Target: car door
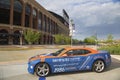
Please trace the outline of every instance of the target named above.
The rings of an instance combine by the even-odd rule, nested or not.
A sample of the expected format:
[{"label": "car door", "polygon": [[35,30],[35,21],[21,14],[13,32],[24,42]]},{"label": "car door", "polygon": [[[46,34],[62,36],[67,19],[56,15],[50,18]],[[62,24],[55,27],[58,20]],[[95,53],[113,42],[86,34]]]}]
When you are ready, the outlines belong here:
[{"label": "car door", "polygon": [[[52,61],[50,61],[52,65],[51,64],[52,68],[52,72],[55,73],[59,72],[63,72],[76,71],[77,69],[77,67],[76,66],[80,64],[78,63],[80,60],[80,58],[73,55],[72,55],[74,52],[74,50],[69,50],[71,51],[67,51],[66,54],[65,52],[66,56],[63,55],[63,56],[52,58]],[[71,55],[71,53],[72,53],[72,54]]]},{"label": "car door", "polygon": [[62,72],[67,72],[80,70],[84,69],[87,62],[86,60],[90,59],[89,58],[89,57],[84,55],[83,52],[84,54],[83,50],[75,49],[77,50],[70,50],[65,53],[67,56],[63,56],[54,58],[53,57],[51,63],[52,61],[51,65],[52,63],[51,67],[52,65],[52,71],[53,73]]},{"label": "car door", "polygon": [[87,66],[87,65],[89,62],[91,58],[89,57],[91,56],[86,55],[90,53],[90,51],[83,49],[77,49],[75,50],[71,50],[67,52],[69,58],[69,62],[67,68],[66,66],[66,70],[70,71],[83,70],[90,67]]}]

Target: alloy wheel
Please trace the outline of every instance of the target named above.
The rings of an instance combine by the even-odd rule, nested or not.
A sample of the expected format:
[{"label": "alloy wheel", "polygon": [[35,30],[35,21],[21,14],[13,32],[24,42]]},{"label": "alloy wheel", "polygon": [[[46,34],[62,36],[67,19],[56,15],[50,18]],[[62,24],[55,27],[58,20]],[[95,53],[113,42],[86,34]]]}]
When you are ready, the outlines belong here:
[{"label": "alloy wheel", "polygon": [[36,66],[35,71],[38,76],[47,76],[49,73],[50,72],[48,64],[44,63],[40,63]]}]

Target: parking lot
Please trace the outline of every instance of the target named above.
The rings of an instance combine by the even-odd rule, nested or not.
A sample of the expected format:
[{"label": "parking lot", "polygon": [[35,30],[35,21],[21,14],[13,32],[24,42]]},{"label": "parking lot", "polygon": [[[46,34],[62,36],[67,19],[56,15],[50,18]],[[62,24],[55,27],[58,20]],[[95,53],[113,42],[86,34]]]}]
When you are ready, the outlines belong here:
[{"label": "parking lot", "polygon": [[[58,49],[42,49],[40,50],[36,50],[20,51],[0,51],[0,76],[0,80],[38,80],[39,77],[35,75],[32,75],[27,72],[27,61],[29,57],[37,54],[47,53],[56,51]],[[89,71],[84,71],[80,72],[82,71],[77,72],[65,73],[51,74],[50,76],[46,77],[46,80],[120,80],[120,75],[119,77],[120,69],[120,60],[117,59],[113,57],[112,59],[112,63],[110,67],[104,72],[100,73],[97,73]]]},{"label": "parking lot", "polygon": [[[48,80],[120,80],[120,75],[119,77],[120,69],[120,61],[113,58],[112,59],[112,64],[105,72],[99,73],[92,72],[88,71],[76,72],[68,73],[64,73],[52,74],[45,79]],[[32,75],[27,72],[27,63],[14,63],[16,64],[12,64],[0,65],[0,80],[38,80],[39,77],[35,76],[37,75]]]}]

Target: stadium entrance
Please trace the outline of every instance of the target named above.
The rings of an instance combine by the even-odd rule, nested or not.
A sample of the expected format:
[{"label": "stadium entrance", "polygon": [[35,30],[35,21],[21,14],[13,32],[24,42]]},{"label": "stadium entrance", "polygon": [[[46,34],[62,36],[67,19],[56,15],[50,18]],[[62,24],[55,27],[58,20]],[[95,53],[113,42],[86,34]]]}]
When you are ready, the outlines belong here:
[{"label": "stadium entrance", "polygon": [[1,30],[0,31],[0,45],[8,45],[9,37],[8,31],[7,31],[3,29]]}]

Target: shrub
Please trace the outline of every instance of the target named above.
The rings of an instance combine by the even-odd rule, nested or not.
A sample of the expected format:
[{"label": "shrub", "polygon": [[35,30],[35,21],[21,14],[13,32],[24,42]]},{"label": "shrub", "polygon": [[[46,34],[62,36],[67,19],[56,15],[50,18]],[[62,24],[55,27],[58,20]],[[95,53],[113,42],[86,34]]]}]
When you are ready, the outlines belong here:
[{"label": "shrub", "polygon": [[110,52],[111,54],[115,54],[120,55],[120,44],[116,45],[109,45],[100,47],[99,50],[106,50]]},{"label": "shrub", "polygon": [[55,43],[58,44],[70,44],[71,40],[70,37],[62,35],[63,34],[58,34],[56,35],[55,36]]}]

